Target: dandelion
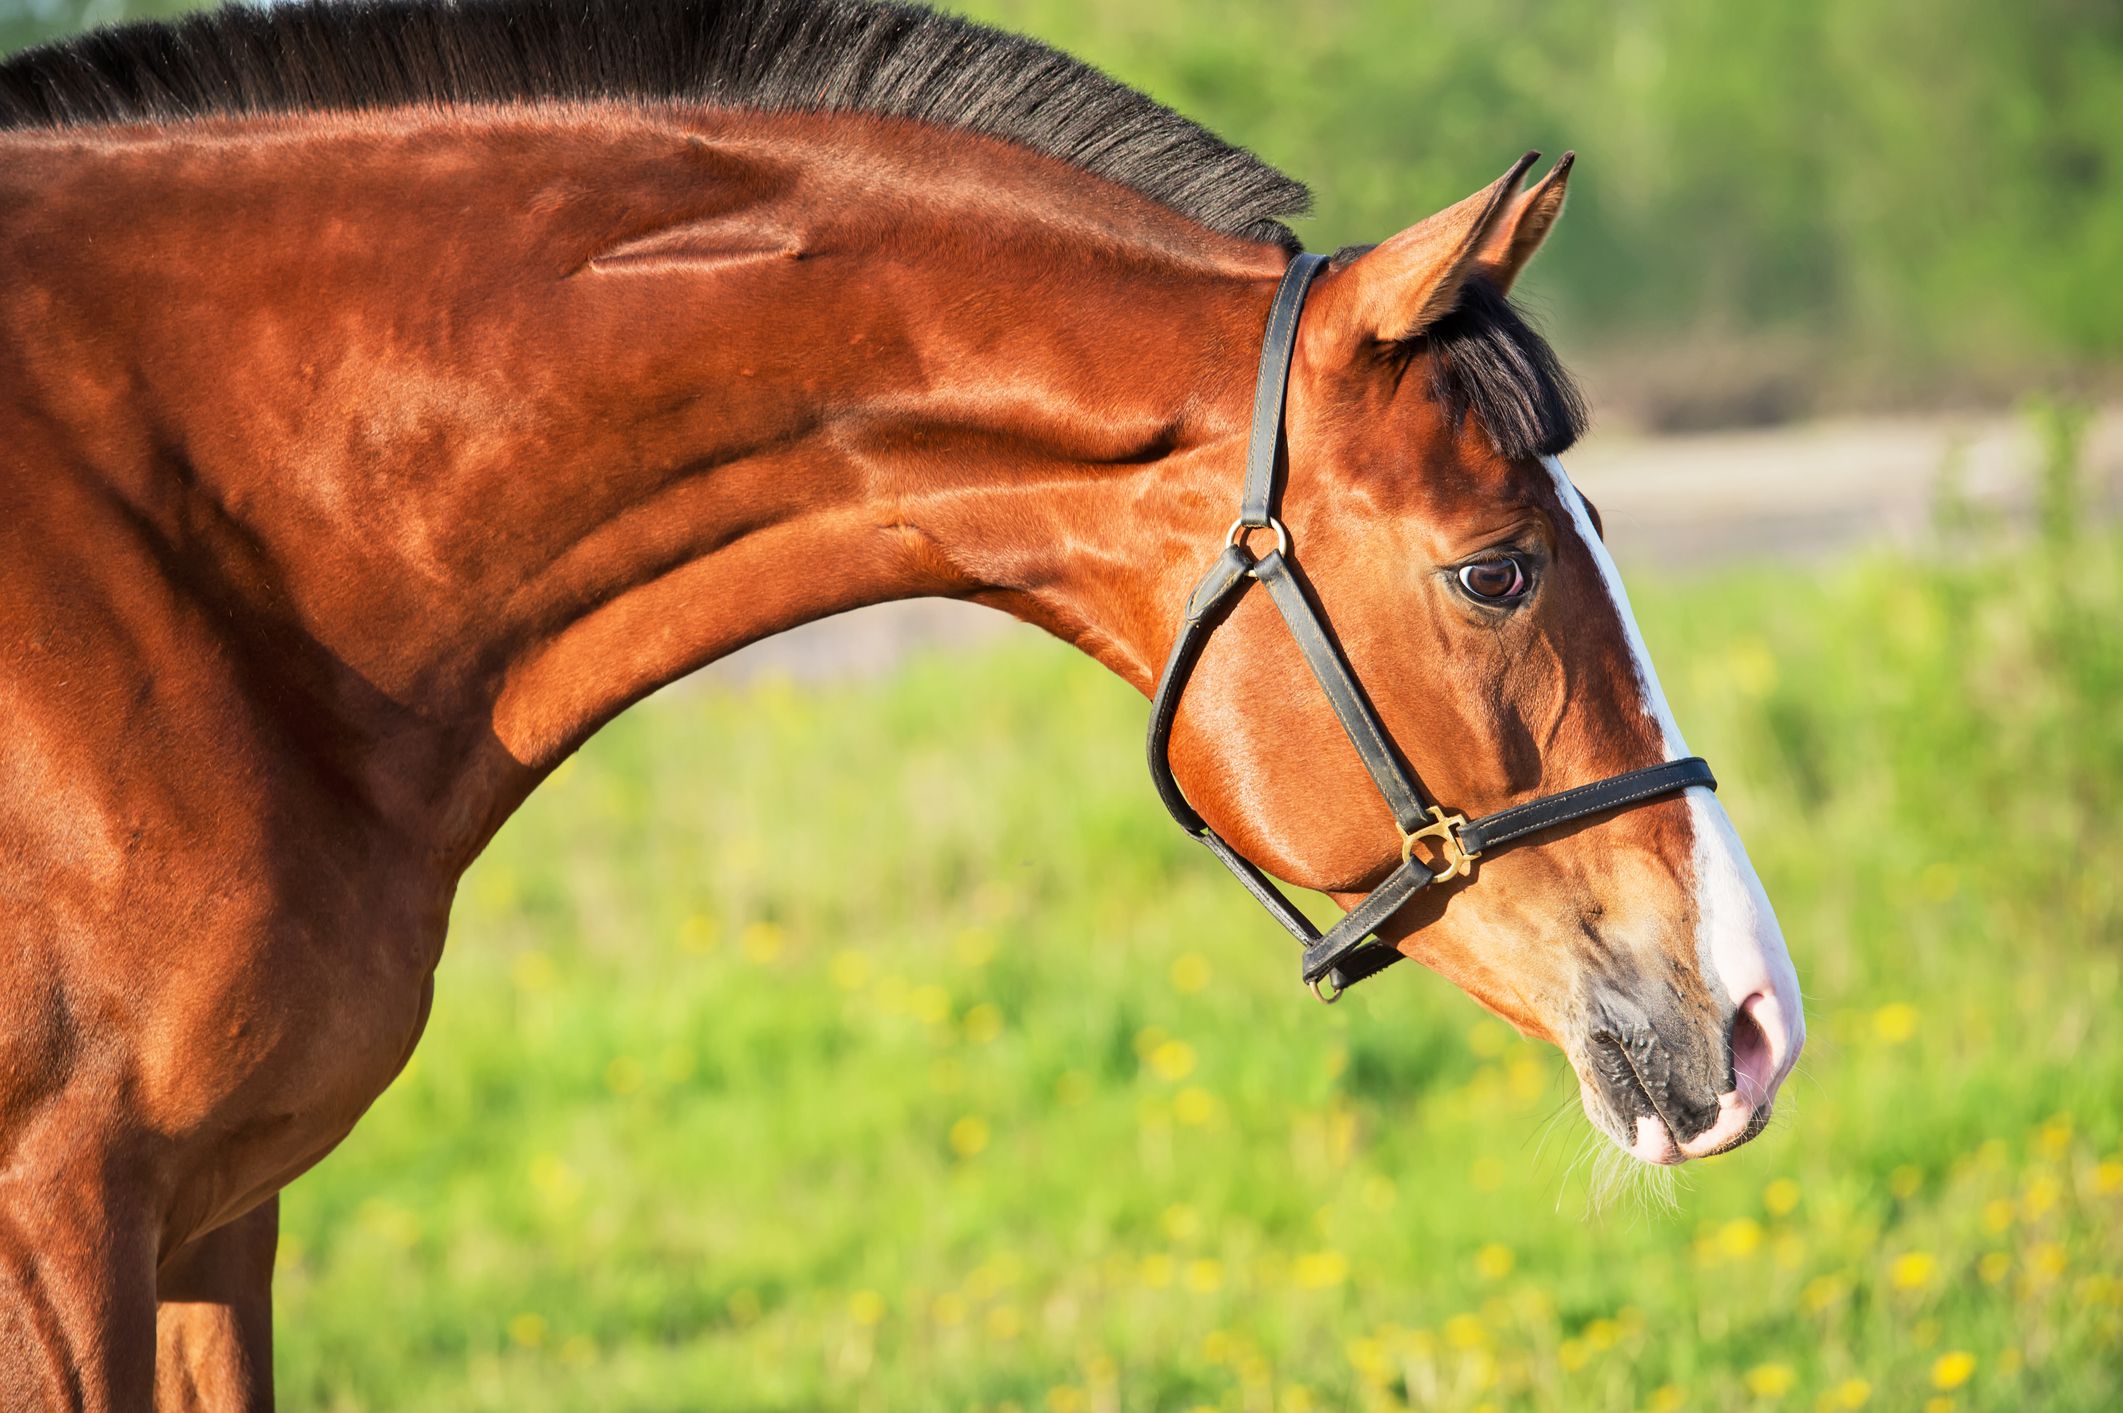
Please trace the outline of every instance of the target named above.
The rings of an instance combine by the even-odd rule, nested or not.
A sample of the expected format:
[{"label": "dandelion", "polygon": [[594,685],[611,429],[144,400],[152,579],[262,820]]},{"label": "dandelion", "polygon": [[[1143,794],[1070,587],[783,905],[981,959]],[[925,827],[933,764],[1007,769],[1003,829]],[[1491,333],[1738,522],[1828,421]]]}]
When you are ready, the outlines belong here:
[{"label": "dandelion", "polygon": [[1466,1350],[1484,1347],[1488,1341],[1488,1332],[1480,1319],[1474,1315],[1462,1313],[1451,1317],[1443,1324],[1442,1331],[1447,1342],[1455,1348]]},{"label": "dandelion", "polygon": [[1759,1224],[1751,1219],[1742,1218],[1727,1222],[1720,1229],[1717,1243],[1720,1250],[1730,1257],[1743,1258],[1753,1254],[1760,1246],[1762,1239],[1762,1230]]},{"label": "dandelion", "polygon": [[512,979],[520,990],[530,993],[549,992],[557,983],[558,971],[550,956],[538,949],[520,953],[511,964]]},{"label": "dandelion", "polygon": [[1977,1263],[1978,1274],[1983,1281],[1989,1284],[1999,1284],[2009,1272],[2012,1260],[2007,1253],[1999,1251],[1984,1254]]},{"label": "dandelion", "polygon": [[1222,1262],[1212,1258],[1199,1258],[1189,1262],[1186,1272],[1186,1285],[1189,1290],[1201,1294],[1215,1293],[1223,1284],[1224,1274]]},{"label": "dandelion", "polygon": [[767,965],[777,960],[783,951],[786,938],[781,928],[768,921],[755,921],[745,926],[741,939],[741,948],[747,960],[759,965]]},{"label": "dandelion", "polygon": [[586,1336],[579,1334],[568,1337],[558,1349],[559,1360],[565,1366],[578,1369],[590,1367],[596,1360],[596,1345]]},{"label": "dandelion", "polygon": [[1476,1253],[1475,1263],[1477,1271],[1484,1279],[1492,1281],[1500,1280],[1509,1275],[1515,1263],[1514,1253],[1509,1247],[1499,1243],[1492,1243],[1484,1246]]},{"label": "dandelion", "polygon": [[1668,1384],[1661,1386],[1652,1392],[1647,1406],[1651,1413],[1677,1413],[1686,1403],[1686,1393],[1677,1385]]},{"label": "dandelion", "polygon": [[1906,1003],[1897,1002],[1885,1005],[1876,1010],[1873,1017],[1874,1034],[1882,1042],[1893,1045],[1905,1043],[1915,1035],[1920,1017],[1915,1007]]},{"label": "dandelion", "polygon": [[1144,1289],[1161,1290],[1171,1286],[1174,1277],[1175,1263],[1170,1254],[1154,1253],[1143,1258],[1138,1267],[1138,1278]]},{"label": "dandelion", "polygon": [[855,1292],[849,1297],[848,1308],[849,1317],[859,1326],[872,1327],[880,1323],[887,1310],[882,1295],[873,1289],[863,1289]]},{"label": "dandelion", "polygon": [[1187,1086],[1176,1095],[1173,1102],[1173,1116],[1176,1122],[1184,1126],[1202,1126],[1210,1122],[1216,1114],[1217,1105],[1214,1096],[1201,1086]]},{"label": "dandelion", "polygon": [[2046,1281],[2061,1275],[2067,1267],[2067,1256],[2062,1246],[2052,1242],[2041,1242],[2028,1249],[2028,1269],[2037,1277]]},{"label": "dandelion", "polygon": [[998,1305],[988,1312],[984,1324],[988,1337],[1000,1341],[1015,1340],[1022,1332],[1023,1324],[1021,1313],[1012,1305]]},{"label": "dandelion", "polygon": [[1852,1378],[1841,1381],[1832,1391],[1832,1402],[1837,1407],[1850,1410],[1862,1408],[1869,1401],[1872,1391],[1870,1382],[1862,1378]]},{"label": "dandelion", "polygon": [[951,1006],[949,992],[940,985],[932,983],[914,987],[908,997],[908,1008],[916,1018],[927,1025],[940,1025],[949,1019]]},{"label": "dandelion", "polygon": [[2059,1185],[2055,1179],[2047,1174],[2042,1174],[2030,1182],[2022,1197],[2022,1209],[2029,1220],[2038,1219],[2054,1208],[2061,1194]]},{"label": "dandelion", "polygon": [[997,942],[993,932],[982,928],[971,928],[960,933],[953,943],[954,956],[960,965],[968,969],[978,969],[984,966],[991,960],[997,949]]},{"label": "dandelion", "polygon": [[1584,1341],[1574,1338],[1565,1338],[1559,1344],[1557,1350],[1557,1361],[1566,1372],[1575,1372],[1583,1368],[1590,1358],[1590,1352]]},{"label": "dandelion", "polygon": [[716,920],[705,913],[695,912],[688,915],[680,925],[679,934],[680,947],[686,954],[696,956],[707,955],[715,949],[719,941],[720,928]]},{"label": "dandelion", "polygon": [[1374,1175],[1364,1179],[1361,1191],[1362,1200],[1367,1207],[1376,1212],[1390,1211],[1396,1204],[1398,1195],[1396,1186],[1390,1179]]},{"label": "dandelion", "polygon": [[2041,1125],[2037,1134],[2037,1147],[2046,1156],[2053,1159],[2060,1158],[2068,1151],[2074,1126],[2070,1115],[2061,1113],[2053,1116]]},{"label": "dandelion", "polygon": [[1184,994],[1196,994],[1206,989],[1212,978],[1212,968],[1207,958],[1202,953],[1190,951],[1181,955],[1174,960],[1169,970],[1169,979],[1174,989]]},{"label": "dandelion", "polygon": [[1820,1313],[1840,1302],[1848,1290],[1848,1281],[1840,1275],[1822,1275],[1810,1281],[1803,1290],[1800,1297],[1803,1308],[1810,1314]]},{"label": "dandelion", "polygon": [[1975,1371],[1977,1362],[1973,1354],[1962,1350],[1953,1350],[1939,1356],[1932,1366],[1931,1377],[1934,1387],[1943,1390],[1955,1389],[1967,1382]]},{"label": "dandelion", "polygon": [[943,1328],[952,1328],[964,1323],[968,1312],[967,1301],[956,1293],[946,1292],[935,1297],[931,1304],[930,1314],[933,1324]]},{"label": "dandelion", "polygon": [[1795,1372],[1787,1365],[1778,1363],[1764,1363],[1749,1369],[1744,1376],[1748,1389],[1761,1398],[1778,1398],[1789,1392],[1796,1382]]},{"label": "dandelion", "polygon": [[2123,1158],[2109,1158],[2101,1161],[2096,1167],[2094,1180],[2096,1190],[2104,1195],[2123,1192]]},{"label": "dandelion", "polygon": [[1621,1329],[1614,1320],[1598,1317],[1587,1324],[1584,1331],[1584,1339],[1594,1350],[1601,1351],[1612,1349],[1618,1341]]},{"label": "dandelion", "polygon": [[990,1138],[989,1125],[978,1116],[968,1115],[955,1121],[948,1132],[948,1141],[952,1151],[961,1158],[969,1159],[981,1153],[988,1145]]},{"label": "dandelion", "polygon": [[542,1315],[534,1312],[521,1312],[510,1318],[507,1324],[507,1331],[510,1342],[523,1349],[537,1349],[545,1343],[548,1330],[547,1322]]},{"label": "dandelion", "polygon": [[1147,1056],[1150,1067],[1160,1078],[1170,1082],[1177,1082],[1191,1073],[1195,1067],[1196,1057],[1193,1048],[1185,1042],[1177,1040],[1165,1040],[1154,1047]]},{"label": "dandelion", "polygon": [[1081,1413],[1090,1406],[1088,1398],[1083,1389],[1072,1385],[1056,1385],[1047,1390],[1045,1404],[1050,1413]]},{"label": "dandelion", "polygon": [[1936,1274],[1937,1261],[1929,1252],[1913,1251],[1896,1258],[1890,1266],[1890,1281],[1896,1289],[1913,1290],[1929,1285]]},{"label": "dandelion", "polygon": [[1799,1185],[1792,1179],[1785,1177],[1773,1180],[1765,1188],[1763,1194],[1763,1207],[1773,1216],[1784,1216],[1795,1210],[1801,1196]]},{"label": "dandelion", "polygon": [[992,1041],[1001,1034],[1004,1024],[1001,1010],[992,1003],[983,1002],[972,1007],[966,1012],[962,1022],[964,1037],[969,1044],[980,1045]]},{"label": "dandelion", "polygon": [[2001,1234],[2009,1230],[2013,1224],[2017,1210],[2013,1202],[2003,1199],[1993,1199],[1985,1203],[1982,1212],[1982,1224],[1992,1233]]},{"label": "dandelion", "polygon": [[1330,1288],[1342,1284],[1349,1276],[1349,1263],[1340,1251],[1329,1249],[1300,1255],[1292,1264],[1291,1281],[1300,1289],[1315,1290]]}]

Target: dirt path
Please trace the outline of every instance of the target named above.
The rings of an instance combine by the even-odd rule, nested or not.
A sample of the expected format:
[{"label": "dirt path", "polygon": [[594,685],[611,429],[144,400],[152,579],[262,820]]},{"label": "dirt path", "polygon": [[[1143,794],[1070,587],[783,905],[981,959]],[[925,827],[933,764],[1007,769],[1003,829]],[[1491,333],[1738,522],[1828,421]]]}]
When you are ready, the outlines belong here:
[{"label": "dirt path", "polygon": [[[1650,438],[1594,436],[1565,459],[1574,478],[1601,511],[1609,540],[1620,563],[1687,572],[1746,560],[1810,561],[1872,545],[1920,543],[1931,523],[1942,473],[1953,467],[1967,499],[1984,510],[2015,517],[2029,513],[2040,450],[2026,420],[1993,416],[1849,419],[1770,429]],[[922,601],[871,608],[813,625],[744,650],[706,669],[699,678],[726,683],[777,673],[813,682],[876,675],[915,651],[990,642],[1002,634],[1035,632],[991,611],[954,602]],[[2123,408],[2111,408],[2088,428],[2083,471],[2091,503],[2109,517],[2123,512]]]}]

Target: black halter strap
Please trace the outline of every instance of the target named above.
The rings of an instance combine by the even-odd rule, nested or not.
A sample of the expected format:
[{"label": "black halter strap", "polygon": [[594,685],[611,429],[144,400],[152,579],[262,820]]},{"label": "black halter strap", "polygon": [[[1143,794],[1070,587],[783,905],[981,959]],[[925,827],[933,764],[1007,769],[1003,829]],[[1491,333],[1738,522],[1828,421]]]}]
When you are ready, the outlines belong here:
[{"label": "black halter strap", "polygon": [[[1293,570],[1288,532],[1276,515],[1285,395],[1303,304],[1326,257],[1301,253],[1291,262],[1275,294],[1262,347],[1240,511],[1223,548],[1191,594],[1153,697],[1146,749],[1153,782],[1173,818],[1203,843],[1304,948],[1300,978],[1323,1000],[1335,1000],[1344,989],[1402,959],[1397,948],[1373,944],[1376,932],[1423,888],[1471,873],[1472,863],[1485,853],[1548,829],[1716,781],[1700,757],[1669,761],[1529,801],[1472,821],[1430,803],[1408,770]],[[1180,699],[1207,639],[1240,595],[1255,581],[1264,585],[1368,773],[1391,809],[1402,838],[1402,862],[1323,935],[1283,894],[1268,876],[1209,827],[1180,790],[1169,765],[1169,742]],[[1254,529],[1273,533],[1275,547],[1257,557],[1245,541]]]}]

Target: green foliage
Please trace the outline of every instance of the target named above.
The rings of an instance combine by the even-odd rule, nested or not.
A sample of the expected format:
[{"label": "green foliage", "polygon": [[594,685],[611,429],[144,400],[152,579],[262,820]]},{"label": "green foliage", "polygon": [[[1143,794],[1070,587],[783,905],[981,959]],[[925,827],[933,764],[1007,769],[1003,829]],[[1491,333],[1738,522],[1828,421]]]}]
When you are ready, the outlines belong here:
[{"label": "green foliage", "polygon": [[1809,996],[1811,1047],[1771,1132],[1739,1153],[1687,1169],[1677,1207],[1588,1199],[1610,1175],[1557,1053],[1516,1038],[1433,975],[1399,970],[1325,1011],[1298,990],[1287,943],[1161,814],[1139,771],[1140,699],[1061,647],[1030,642],[833,691],[681,689],[628,714],[538,795],[465,881],[430,1032],[414,1064],[339,1152],[289,1190],[279,1299],[281,1380],[290,1406],[340,1408],[1475,1408],[1880,1407],[2110,1409],[2123,1399],[2123,954],[2123,717],[2123,538],[2053,521],[2050,540],[1983,535],[1923,559],[1883,556],[1807,579],[1780,570],[1636,587],[1690,741],[1712,759],[1789,933]]},{"label": "green foliage", "polygon": [[[1316,247],[1380,238],[1495,177],[1526,146],[1583,151],[1569,222],[1527,286],[1571,345],[1639,378],[1705,379],[1704,348],[1750,345],[1819,391],[1864,371],[1904,392],[1942,374],[2007,380],[2032,366],[2115,365],[2123,345],[2123,10],[2108,0],[1793,0],[1769,5],[1705,5],[1687,0],[1459,5],[1388,0],[1309,0],[1301,5],[1203,0],[964,0],[967,13],[1044,37],[1140,86],[1313,184],[1320,212],[1303,232]],[[110,17],[190,8],[183,0],[0,0],[0,52]]]}]

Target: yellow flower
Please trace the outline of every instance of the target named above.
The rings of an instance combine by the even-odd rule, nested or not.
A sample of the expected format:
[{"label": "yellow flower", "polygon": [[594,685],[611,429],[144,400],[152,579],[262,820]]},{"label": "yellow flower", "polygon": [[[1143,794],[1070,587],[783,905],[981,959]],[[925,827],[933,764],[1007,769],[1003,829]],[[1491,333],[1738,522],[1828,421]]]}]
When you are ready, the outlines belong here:
[{"label": "yellow flower", "polygon": [[993,933],[983,928],[969,928],[958,935],[953,944],[954,957],[961,965],[969,969],[977,969],[986,965],[997,951],[997,941]]},{"label": "yellow flower", "polygon": [[1201,1226],[1198,1214],[1192,1206],[1184,1203],[1176,1203],[1167,1207],[1161,1215],[1160,1225],[1167,1238],[1176,1242],[1188,1242],[1199,1233]]},{"label": "yellow flower", "polygon": [[1574,1338],[1565,1338],[1559,1344],[1557,1350],[1557,1361],[1566,1372],[1574,1372],[1584,1367],[1590,1357],[1590,1352],[1584,1341]]},{"label": "yellow flower", "polygon": [[968,1313],[966,1300],[954,1293],[947,1292],[937,1295],[931,1304],[931,1319],[939,1327],[953,1327],[963,1324]]},{"label": "yellow flower", "polygon": [[2006,1252],[1990,1252],[1981,1257],[1977,1266],[1979,1276],[1988,1284],[1998,1284],[2010,1270],[2011,1258]]},{"label": "yellow flower", "polygon": [[1718,1239],[1719,1248],[1728,1256],[1739,1258],[1751,1255],[1759,1248],[1762,1238],[1762,1230],[1759,1224],[1751,1219],[1738,1219],[1726,1223],[1720,1228]]},{"label": "yellow flower", "polygon": [[1840,1275],[1822,1275],[1810,1281],[1801,1293],[1801,1303],[1808,1313],[1819,1313],[1838,1303],[1847,1292],[1848,1281]]},{"label": "yellow flower", "polygon": [[1932,1367],[1931,1376],[1934,1386],[1941,1390],[1951,1390],[1967,1382],[1975,1370],[1977,1361],[1971,1353],[1960,1349],[1941,1354]]},{"label": "yellow flower", "polygon": [[962,1158],[971,1158],[982,1152],[989,1143],[990,1133],[988,1124],[978,1116],[969,1115],[960,1118],[950,1127],[948,1139],[951,1150]]},{"label": "yellow flower", "polygon": [[1488,1341],[1488,1332],[1479,1318],[1470,1314],[1461,1313],[1450,1317],[1442,1327],[1447,1342],[1456,1348],[1473,1349],[1485,1346]]},{"label": "yellow flower", "polygon": [[1890,1281],[1896,1288],[1906,1290],[1917,1289],[1930,1284],[1936,1272],[1936,1260],[1929,1252],[1908,1252],[1895,1259],[1890,1268]]},{"label": "yellow flower", "polygon": [[1213,1095],[1200,1086],[1189,1086],[1178,1092],[1173,1101],[1173,1116],[1176,1122],[1185,1126],[1201,1126],[1210,1122],[1216,1114],[1216,1101]]},{"label": "yellow flower", "polygon": [[775,961],[783,950],[785,939],[782,929],[770,922],[756,921],[744,927],[741,940],[742,949],[747,960],[763,965]]},{"label": "yellow flower", "polygon": [[1863,1378],[1851,1378],[1840,1382],[1833,1391],[1832,1395],[1835,1406],[1845,1409],[1855,1410],[1864,1406],[1869,1400],[1872,1390],[1871,1384]]},{"label": "yellow flower", "polygon": [[1004,1028],[1002,1013],[995,1004],[983,1002],[971,1007],[965,1014],[962,1022],[965,1038],[969,1044],[984,1044],[997,1038]]},{"label": "yellow flower", "polygon": [[913,988],[908,997],[908,1007],[916,1018],[928,1025],[940,1025],[949,1018],[951,1006],[949,992],[940,985],[930,983]]},{"label": "yellow flower", "polygon": [[1184,1078],[1195,1069],[1196,1057],[1193,1048],[1183,1041],[1167,1040],[1155,1046],[1149,1053],[1148,1061],[1155,1074],[1169,1082],[1175,1082]]},{"label": "yellow flower", "polygon": [[2041,1242],[2029,1249],[2027,1263],[2034,1275],[2044,1280],[2053,1279],[2063,1273],[2067,1266],[2067,1256],[2062,1246],[2052,1242]]},{"label": "yellow flower", "polygon": [[575,1368],[587,1368],[596,1362],[596,1346],[588,1337],[578,1334],[570,1337],[563,1342],[558,1352],[559,1358],[563,1365]]},{"label": "yellow flower", "polygon": [[1993,1199],[1985,1203],[1982,1212],[1982,1221],[1985,1228],[1994,1233],[2003,1233],[2011,1228],[2016,1214],[2015,1204],[2005,1199]]},{"label": "yellow flower", "polygon": [[1619,1340],[1620,1328],[1616,1321],[1604,1318],[1596,1318],[1587,1324],[1584,1331],[1584,1336],[1587,1342],[1593,1349],[1601,1351],[1612,1349]]},{"label": "yellow flower", "polygon": [[884,1298],[872,1288],[855,1291],[849,1298],[848,1307],[849,1316],[857,1325],[868,1327],[878,1325],[884,1317],[886,1310]]},{"label": "yellow flower", "polygon": [[1049,1389],[1046,1395],[1046,1406],[1050,1413],[1080,1413],[1089,1407],[1089,1400],[1082,1389],[1072,1385],[1057,1385]]},{"label": "yellow flower", "polygon": [[2060,1195],[2060,1188],[2055,1178],[2043,1173],[2030,1182],[2022,1198],[2022,1209],[2030,1220],[2037,1219],[2054,1208]]},{"label": "yellow flower", "polygon": [[1906,1003],[1895,1002],[1882,1006],[1873,1014],[1874,1034],[1882,1041],[1889,1044],[1902,1044],[1914,1036],[1920,1018],[1916,1008]]},{"label": "yellow flower", "polygon": [[1189,1262],[1186,1271],[1186,1283],[1189,1290],[1202,1294],[1212,1293],[1220,1289],[1223,1282],[1223,1267],[1221,1262],[1212,1258],[1199,1258]]},{"label": "yellow flower", "polygon": [[2123,1158],[2110,1158],[2103,1160],[2096,1166],[2095,1181],[2096,1190],[2104,1195],[2123,1191]]},{"label": "yellow flower", "polygon": [[1175,989],[1184,994],[1194,994],[1203,991],[1209,984],[1212,978],[1212,970],[1208,959],[1199,952],[1186,952],[1174,960],[1169,971],[1170,982]]},{"label": "yellow flower", "polygon": [[2037,1146],[2044,1155],[2051,1158],[2059,1158],[2068,1151],[2074,1127],[2071,1117],[2066,1114],[2057,1114],[2046,1121],[2038,1130]]},{"label": "yellow flower", "polygon": [[1152,1253],[1141,1260],[1138,1269],[1138,1280],[1145,1289],[1160,1290],[1171,1286],[1174,1276],[1175,1262],[1168,1253]]},{"label": "yellow flower", "polygon": [[1787,1365],[1776,1363],[1764,1363],[1749,1369],[1744,1376],[1748,1388],[1760,1398],[1778,1398],[1788,1392],[1796,1382],[1794,1371]]},{"label": "yellow flower", "polygon": [[1510,1274],[1515,1262],[1515,1255],[1509,1247],[1498,1243],[1492,1243],[1484,1246],[1478,1251],[1475,1260],[1476,1269],[1483,1278],[1490,1280],[1499,1280]]},{"label": "yellow flower", "polygon": [[1772,1216],[1784,1216],[1793,1211],[1798,1204],[1801,1195],[1799,1185],[1791,1178],[1778,1178],[1769,1183],[1763,1191],[1763,1205]]},{"label": "yellow flower", "polygon": [[1342,1284],[1349,1276],[1349,1265],[1346,1257],[1338,1251],[1329,1249],[1300,1255],[1292,1264],[1291,1275],[1292,1283],[1302,1289],[1325,1289]]},{"label": "yellow flower", "polygon": [[1014,1306],[1000,1304],[989,1311],[985,1321],[985,1327],[989,1337],[1001,1341],[1014,1340],[1022,1332],[1022,1317]]},{"label": "yellow flower", "polygon": [[828,967],[829,979],[837,988],[847,991],[859,990],[867,981],[871,973],[870,959],[862,952],[851,950],[843,950],[836,953]]},{"label": "yellow flower", "polygon": [[1362,1198],[1366,1206],[1375,1211],[1382,1212],[1391,1210],[1397,1202],[1397,1187],[1391,1180],[1374,1174],[1366,1178],[1362,1186]]},{"label": "yellow flower", "polygon": [[1653,1392],[1648,1403],[1649,1413],[1676,1413],[1685,1405],[1686,1395],[1679,1386],[1668,1384],[1660,1387]]},{"label": "yellow flower", "polygon": [[522,1312],[512,1317],[507,1324],[507,1332],[511,1342],[521,1348],[536,1349],[544,1344],[547,1334],[547,1323],[543,1316],[533,1312]]}]

